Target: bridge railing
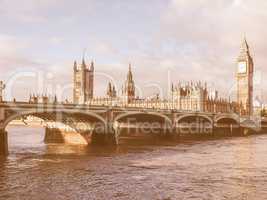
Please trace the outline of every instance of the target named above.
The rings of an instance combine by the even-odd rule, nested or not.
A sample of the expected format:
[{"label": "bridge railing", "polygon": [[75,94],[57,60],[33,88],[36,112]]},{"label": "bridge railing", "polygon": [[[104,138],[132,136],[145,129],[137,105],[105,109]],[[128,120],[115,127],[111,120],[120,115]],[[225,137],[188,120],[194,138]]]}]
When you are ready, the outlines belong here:
[{"label": "bridge railing", "polygon": [[36,103],[36,102],[10,101],[0,102],[0,105],[12,107],[24,107],[22,106],[31,107],[45,108],[50,107],[56,107],[64,109],[64,108],[77,109],[88,109],[92,108],[107,109],[121,109],[132,110],[130,109],[137,110],[150,110],[182,112],[185,113],[195,112],[216,113],[236,113],[229,109],[224,109],[223,112],[217,112],[206,110],[201,104],[193,106],[182,106],[179,104],[172,101],[164,100],[149,100],[151,101],[145,100],[135,100],[131,102],[127,102],[116,99],[106,98],[99,98],[90,100],[84,104],[74,104],[70,102],[50,102],[44,103],[40,102]]}]

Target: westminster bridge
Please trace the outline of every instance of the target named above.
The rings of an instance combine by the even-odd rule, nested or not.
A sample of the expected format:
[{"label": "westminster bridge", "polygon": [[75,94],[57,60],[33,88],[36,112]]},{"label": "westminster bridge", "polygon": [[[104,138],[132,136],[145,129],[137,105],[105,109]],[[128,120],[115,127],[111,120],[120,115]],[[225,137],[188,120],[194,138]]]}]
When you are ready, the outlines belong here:
[{"label": "westminster bridge", "polygon": [[140,107],[130,106],[104,105],[76,105],[68,103],[45,103],[17,102],[0,102],[0,154],[8,154],[8,149],[7,134],[6,128],[9,123],[16,119],[22,119],[28,116],[33,116],[41,119],[46,122],[58,122],[72,128],[77,134],[86,135],[90,135],[93,143],[105,143],[118,144],[121,135],[125,134],[125,129],[130,130],[127,134],[131,134],[132,129],[149,130],[149,133],[160,133],[161,136],[174,138],[178,138],[184,135],[201,134],[214,136],[219,135],[242,135],[261,131],[264,126],[267,122],[262,118],[253,118],[239,115],[233,112],[217,113],[194,111],[186,111],[169,108]]}]

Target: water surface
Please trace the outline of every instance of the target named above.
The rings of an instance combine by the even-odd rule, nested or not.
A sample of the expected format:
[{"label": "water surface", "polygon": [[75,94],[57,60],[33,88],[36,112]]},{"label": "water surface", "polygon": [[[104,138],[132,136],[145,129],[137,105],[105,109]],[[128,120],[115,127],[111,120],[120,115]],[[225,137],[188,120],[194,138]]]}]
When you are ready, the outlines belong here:
[{"label": "water surface", "polygon": [[219,200],[224,199],[247,200],[260,200],[267,199],[267,135],[254,136],[190,142],[184,142],[179,144],[143,145],[124,145],[116,148],[94,147],[55,145],[47,145],[43,143],[44,132],[42,128],[9,127],[9,155],[6,159],[0,158],[0,199],[6,200],[11,199],[36,199],[40,200],[61,199],[126,199],[192,199]]}]

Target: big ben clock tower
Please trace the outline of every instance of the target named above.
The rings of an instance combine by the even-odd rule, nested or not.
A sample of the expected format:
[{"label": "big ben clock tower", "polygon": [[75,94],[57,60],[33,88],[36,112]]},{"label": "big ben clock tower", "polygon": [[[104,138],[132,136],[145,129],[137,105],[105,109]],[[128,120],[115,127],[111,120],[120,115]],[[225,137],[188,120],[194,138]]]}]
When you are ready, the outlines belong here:
[{"label": "big ben clock tower", "polygon": [[237,60],[237,101],[240,105],[242,103],[243,108],[242,109],[245,115],[253,115],[253,77],[254,67],[253,60],[250,54],[248,45],[246,39],[243,40],[240,50],[240,53]]}]

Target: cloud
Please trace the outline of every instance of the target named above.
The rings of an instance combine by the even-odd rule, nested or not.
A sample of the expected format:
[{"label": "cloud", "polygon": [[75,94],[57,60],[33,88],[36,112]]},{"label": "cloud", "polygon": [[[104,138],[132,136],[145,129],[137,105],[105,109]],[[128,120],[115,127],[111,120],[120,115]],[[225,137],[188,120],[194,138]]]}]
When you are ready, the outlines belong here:
[{"label": "cloud", "polygon": [[16,1],[2,0],[0,3],[0,7],[1,15],[7,18],[18,20],[24,22],[41,22],[45,21],[45,16],[42,15],[41,8],[48,8],[52,5],[54,1],[46,0],[35,1],[33,0],[21,0],[19,3]]},{"label": "cloud", "polygon": [[65,41],[64,37],[60,37],[55,36],[51,37],[49,41],[53,44],[58,45],[56,44],[61,44]]},{"label": "cloud", "polygon": [[31,57],[28,57],[26,53],[24,53],[27,48],[31,48],[31,44],[25,41],[22,41],[18,38],[13,36],[7,35],[0,35],[0,79],[5,81],[9,89],[8,94],[8,100],[13,100],[13,97],[17,97],[25,99],[26,96],[26,100],[31,90],[37,85],[36,83],[38,71],[41,71],[40,67],[41,63]]},{"label": "cloud", "polygon": [[[125,79],[128,68],[128,62],[132,63],[135,80],[137,85],[144,90],[144,97],[158,91],[150,85],[159,85],[167,95],[169,82],[200,80],[206,81],[218,88],[225,97],[235,82],[236,58],[238,54],[241,41],[245,34],[250,45],[256,68],[261,71],[263,87],[267,87],[267,80],[263,77],[267,72],[266,52],[267,48],[265,37],[267,33],[267,2],[263,0],[254,1],[250,0],[198,0],[175,0],[161,1],[155,0],[151,10],[151,1],[113,1],[86,1],[82,0],[78,2],[71,1],[33,0],[12,1],[2,0],[0,4],[1,17],[14,23],[6,23],[6,31],[8,36],[0,36],[0,72],[21,68],[28,66],[53,73],[56,83],[72,83],[72,64],[74,59],[81,58],[83,49],[87,47],[86,56],[96,61],[96,70],[98,74],[96,80],[96,95],[104,95],[109,77],[102,74],[107,74],[114,78],[119,89]],[[36,26],[27,26],[28,23],[36,23]],[[12,32],[16,32],[16,36],[10,36]]]},{"label": "cloud", "polygon": [[236,68],[236,58],[239,52],[239,46],[245,32],[251,48],[251,51],[255,60],[255,64],[263,73],[267,73],[265,68],[266,62],[264,55],[267,49],[264,40],[267,30],[264,24],[267,24],[266,1],[258,1],[256,2],[248,0],[238,1],[226,1],[218,0],[212,1],[204,0],[198,1],[172,0],[163,14],[161,20],[161,30],[156,38],[158,43],[163,44],[170,40],[175,41],[177,45],[180,49],[172,52],[177,56],[169,55],[179,69],[176,73],[179,74],[180,71],[185,79],[193,79],[198,78],[204,79],[215,82],[217,86],[222,90],[227,91],[235,81],[234,73]]},{"label": "cloud", "polygon": [[8,0],[0,0],[0,16],[7,18],[5,19],[13,20],[18,22],[27,23],[50,23],[50,20],[58,21],[56,20],[68,21],[72,18],[74,13],[83,12],[88,12],[94,8],[95,2],[94,0],[82,0],[78,1],[64,0],[37,0],[39,1],[33,0],[21,0],[17,1],[17,0],[12,1]]},{"label": "cloud", "polygon": [[10,36],[6,35],[0,35],[0,70],[1,74],[5,74],[7,71],[21,67],[30,66],[28,67],[34,66],[38,63],[28,58],[22,53],[25,49],[29,47],[29,44],[25,42],[22,42],[15,37]]}]

